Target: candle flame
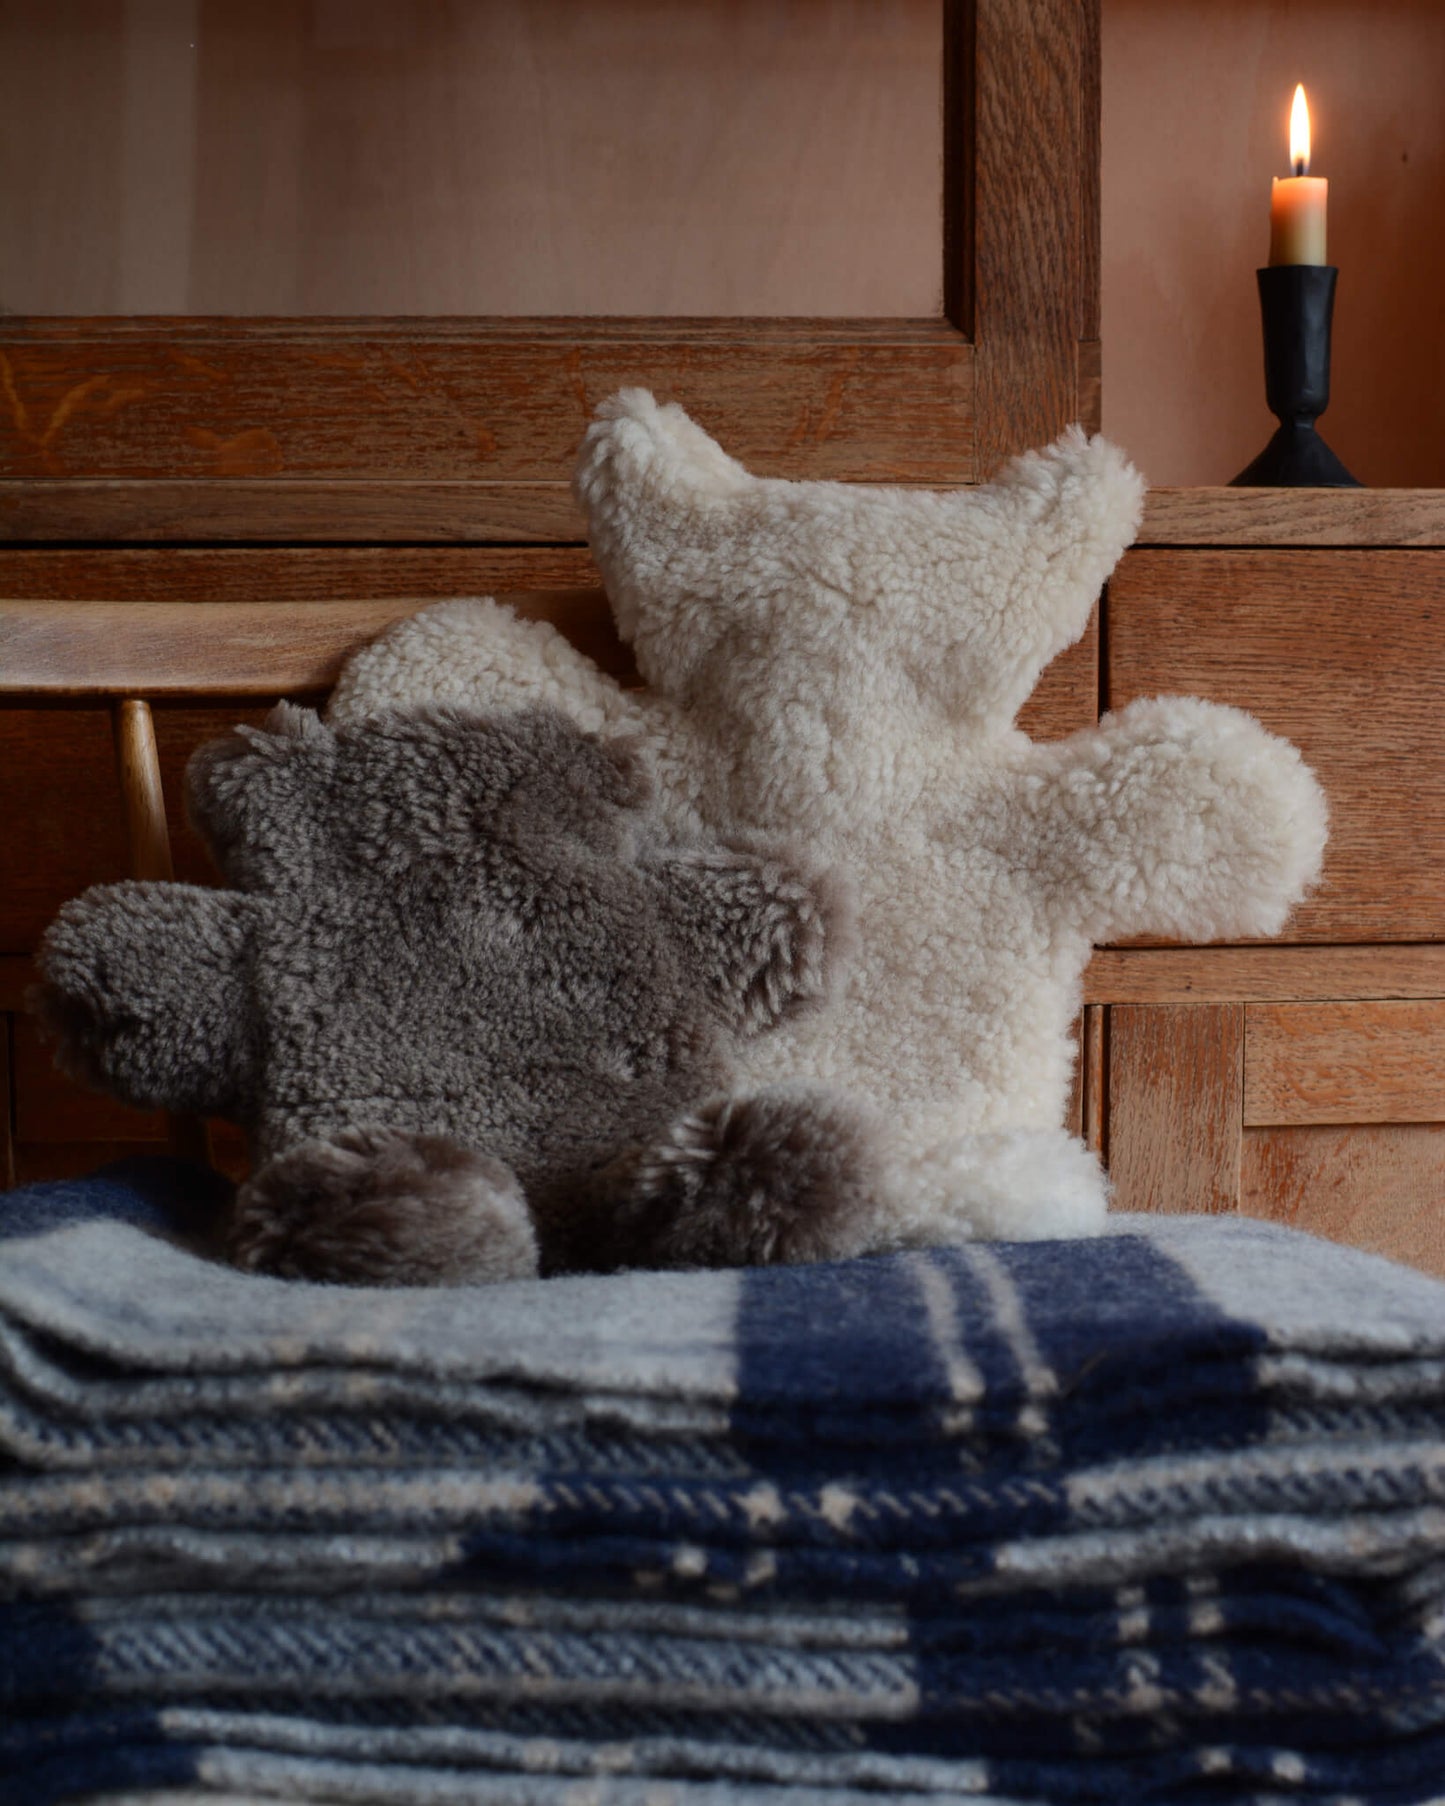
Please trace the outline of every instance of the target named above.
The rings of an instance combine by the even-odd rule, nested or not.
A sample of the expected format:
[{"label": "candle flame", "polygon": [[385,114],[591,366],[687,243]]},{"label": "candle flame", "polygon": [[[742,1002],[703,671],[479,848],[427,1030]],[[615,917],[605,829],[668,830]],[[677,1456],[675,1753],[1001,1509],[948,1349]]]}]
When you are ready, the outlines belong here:
[{"label": "candle flame", "polygon": [[1311,152],[1309,111],[1303,84],[1298,84],[1295,90],[1290,117],[1290,158],[1295,176],[1301,176],[1308,173]]}]

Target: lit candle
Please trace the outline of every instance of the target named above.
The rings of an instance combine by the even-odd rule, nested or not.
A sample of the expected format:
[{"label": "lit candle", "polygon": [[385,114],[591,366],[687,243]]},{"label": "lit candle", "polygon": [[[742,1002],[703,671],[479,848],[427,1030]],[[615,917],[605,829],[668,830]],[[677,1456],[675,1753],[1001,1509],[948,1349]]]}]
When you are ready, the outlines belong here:
[{"label": "lit candle", "polygon": [[1290,118],[1290,155],[1294,173],[1290,178],[1274,178],[1272,187],[1270,265],[1326,265],[1326,219],[1328,184],[1325,178],[1309,176],[1310,148],[1310,122],[1303,84],[1296,87]]}]

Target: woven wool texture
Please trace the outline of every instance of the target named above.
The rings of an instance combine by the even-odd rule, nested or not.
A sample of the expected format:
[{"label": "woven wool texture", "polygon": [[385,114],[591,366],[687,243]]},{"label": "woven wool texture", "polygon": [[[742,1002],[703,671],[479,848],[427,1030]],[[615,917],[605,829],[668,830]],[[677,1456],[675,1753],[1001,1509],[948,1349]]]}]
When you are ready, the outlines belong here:
[{"label": "woven wool texture", "polygon": [[583,444],[575,486],[614,613],[648,687],[625,693],[545,624],[521,621],[489,601],[443,603],[398,626],[352,660],[330,704],[334,721],[446,699],[493,707],[546,698],[587,726],[636,734],[679,821],[797,833],[857,877],[860,951],[831,1007],[748,1050],[750,1082],[803,1076],[881,1104],[890,1127],[889,1181],[879,1199],[872,1246],[1096,1232],[1106,1190],[1096,1162],[1061,1130],[1074,1051],[1070,1030],[1092,944],[1143,932],[1192,939],[1274,934],[1319,873],[1327,825],[1323,792],[1294,749],[1239,711],[1187,698],[1144,699],[1057,743],[1034,745],[1013,724],[1045,663],[1081,634],[1102,584],[1139,524],[1144,482],[1115,447],[1074,430],[981,488],[944,493],[754,478],[680,410],[633,389],[603,405]]},{"label": "woven wool texture", "polygon": [[1445,1764],[1445,1286],[1365,1255],[1247,1220],[1121,1218],[1089,1244],[997,1244],[747,1272],[636,1273],[488,1287],[370,1292],[254,1278],[199,1259],[176,1240],[175,1210],[204,1211],[201,1175],[160,1161],[5,1196],[0,1219],[0,1774],[25,1806],[142,1786],[214,1796],[527,1803],[706,1806],[854,1806],[883,1797],[1114,1806],[1426,1805]]}]

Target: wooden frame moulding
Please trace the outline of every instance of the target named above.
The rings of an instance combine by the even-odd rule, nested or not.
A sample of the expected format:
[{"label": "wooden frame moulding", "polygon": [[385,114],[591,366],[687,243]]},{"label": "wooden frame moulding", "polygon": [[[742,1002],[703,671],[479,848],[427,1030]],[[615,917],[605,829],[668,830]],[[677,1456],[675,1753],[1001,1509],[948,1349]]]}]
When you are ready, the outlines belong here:
[{"label": "wooden frame moulding", "polygon": [[1011,453],[1048,439],[1075,417],[1098,423],[1099,0],[945,0],[942,19],[945,171],[941,245],[944,315],[928,320],[752,319],[9,319],[0,324],[0,535],[16,542],[576,543],[582,532],[565,476],[592,406],[620,384],[643,383],[680,400],[754,469],[796,476],[945,486],[982,480]]}]

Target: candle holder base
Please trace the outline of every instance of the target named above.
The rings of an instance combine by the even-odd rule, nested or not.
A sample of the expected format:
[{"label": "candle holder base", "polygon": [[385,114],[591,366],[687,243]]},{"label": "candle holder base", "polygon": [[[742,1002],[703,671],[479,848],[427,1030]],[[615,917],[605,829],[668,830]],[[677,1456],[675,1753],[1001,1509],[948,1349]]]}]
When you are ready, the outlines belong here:
[{"label": "candle holder base", "polygon": [[1231,486],[1300,486],[1333,487],[1361,486],[1309,422],[1297,420],[1283,423],[1260,454],[1232,480]]},{"label": "candle holder base", "polygon": [[1290,486],[1361,487],[1315,430],[1315,421],[1328,407],[1333,303],[1338,272],[1334,265],[1280,265],[1257,270],[1263,329],[1267,403],[1281,425],[1262,453],[1234,478],[1231,486]]}]

